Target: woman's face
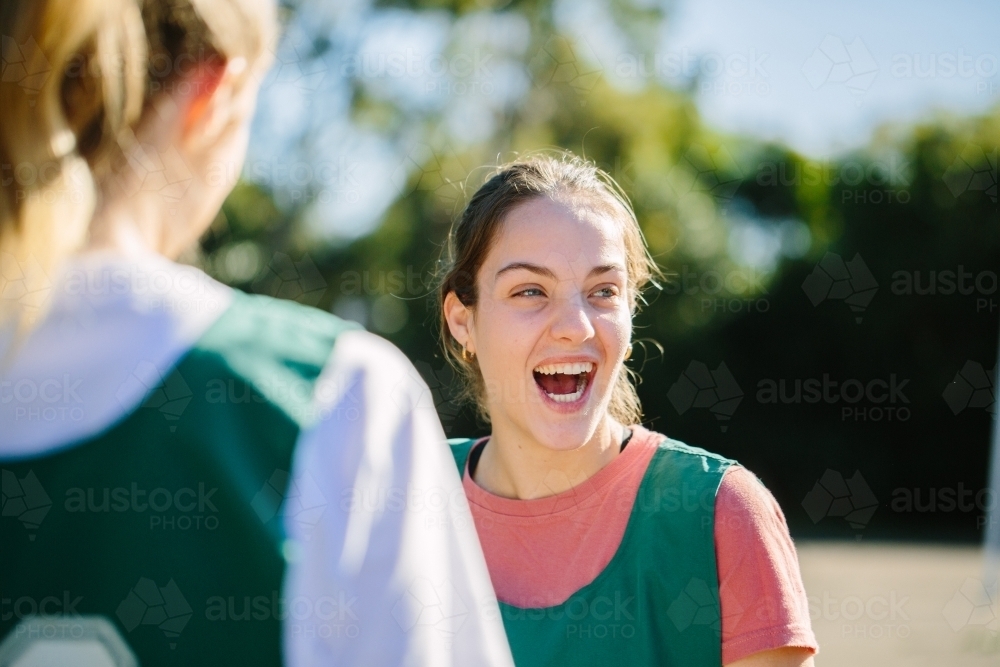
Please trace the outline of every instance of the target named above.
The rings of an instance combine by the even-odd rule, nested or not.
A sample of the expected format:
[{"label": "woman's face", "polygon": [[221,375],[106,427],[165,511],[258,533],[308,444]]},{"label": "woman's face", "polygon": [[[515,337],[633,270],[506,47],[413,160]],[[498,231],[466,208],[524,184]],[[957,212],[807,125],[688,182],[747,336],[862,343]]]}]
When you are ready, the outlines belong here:
[{"label": "woman's face", "polygon": [[554,450],[571,450],[588,443],[608,414],[608,408],[617,375],[621,370],[631,335],[631,315],[627,290],[626,253],[619,223],[591,207],[573,207],[541,196],[516,207],[509,214],[477,277],[479,300],[469,324],[469,350],[475,352],[485,382],[487,404],[495,432],[503,426]]}]

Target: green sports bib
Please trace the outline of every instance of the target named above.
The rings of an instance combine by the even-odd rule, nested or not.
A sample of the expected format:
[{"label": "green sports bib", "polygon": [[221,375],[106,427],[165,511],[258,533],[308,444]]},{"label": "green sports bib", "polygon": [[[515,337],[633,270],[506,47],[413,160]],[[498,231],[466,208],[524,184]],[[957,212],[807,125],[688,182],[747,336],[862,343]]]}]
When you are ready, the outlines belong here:
[{"label": "green sports bib", "polygon": [[[300,433],[318,417],[311,413],[313,387],[341,331],[355,327],[326,313],[286,301],[235,293],[231,304],[172,369],[150,385],[144,402],[101,434],[33,458],[1,461],[5,515],[0,522],[0,636],[6,635],[22,618],[39,613],[71,618],[77,614],[99,614],[114,622],[144,667],[163,665],[280,665],[282,621],[293,613],[281,600],[285,558],[281,505],[286,498],[293,453]],[[135,381],[150,380],[139,368]]]},{"label": "green sports bib", "polygon": [[[522,608],[500,602],[500,610],[517,667],[553,667],[567,665],[582,667],[615,665],[696,667],[721,665],[721,620],[714,540],[714,501],[726,469],[735,462],[667,438],[658,447],[643,478],[622,541],[608,566],[593,580],[560,605],[543,608]],[[450,440],[456,463],[463,475],[473,439]]]}]

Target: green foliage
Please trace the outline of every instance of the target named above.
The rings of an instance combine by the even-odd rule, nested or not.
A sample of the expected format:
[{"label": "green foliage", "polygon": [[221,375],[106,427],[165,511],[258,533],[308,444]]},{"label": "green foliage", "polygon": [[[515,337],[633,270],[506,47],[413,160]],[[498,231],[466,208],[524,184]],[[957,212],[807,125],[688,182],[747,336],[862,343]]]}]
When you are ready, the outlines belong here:
[{"label": "green foliage", "polygon": [[[418,107],[378,89],[362,77],[352,81],[351,117],[357,125],[391,138],[410,137],[398,195],[373,233],[338,246],[308,233],[301,222],[309,202],[283,209],[274,204],[274,191],[244,183],[233,192],[203,246],[205,267],[225,281],[256,291],[268,291],[262,276],[285,275],[301,284],[300,299],[361,320],[399,345],[418,365],[434,392],[449,433],[470,435],[481,429],[470,412],[449,404],[454,379],[438,353],[433,275],[450,225],[469,196],[497,163],[546,147],[562,147],[592,159],[613,176],[630,197],[650,247],[669,279],[636,320],[638,336],[661,344],[663,356],[639,352],[632,361],[644,378],[640,391],[651,427],[741,460],[765,480],[782,503],[796,532],[837,531],[826,524],[814,525],[798,510],[802,499],[827,467],[848,474],[860,469],[884,505],[898,487],[983,486],[989,416],[984,410],[953,415],[940,394],[968,359],[993,367],[1000,294],[905,294],[898,275],[959,270],[997,272],[1000,255],[1000,224],[996,188],[1000,111],[978,119],[942,119],[914,128],[886,128],[865,151],[821,164],[775,144],[718,134],[703,124],[689,95],[649,80],[636,89],[606,79],[598,63],[580,56],[579,41],[555,31],[550,3],[491,0],[383,2],[378,7],[445,12],[452,24],[449,53],[462,53],[461,21],[495,8],[495,16],[519,15],[531,29],[526,48],[501,52],[528,73],[529,86],[511,103],[487,108],[494,125],[487,137],[468,142],[447,129],[450,105],[463,102],[452,95],[443,106]],[[758,388],[766,380],[821,378],[824,374],[841,379],[908,378],[908,420],[898,422],[844,416],[852,404],[770,404],[759,399]],[[723,432],[709,411],[679,412],[669,397],[672,386],[692,360],[728,367],[745,396]],[[879,287],[861,316],[833,297],[813,306],[803,285],[827,253],[862,258]],[[952,524],[929,516],[877,514],[870,533],[975,536],[974,516]],[[620,35],[639,55],[650,48],[664,12],[649,5],[613,0]]]}]

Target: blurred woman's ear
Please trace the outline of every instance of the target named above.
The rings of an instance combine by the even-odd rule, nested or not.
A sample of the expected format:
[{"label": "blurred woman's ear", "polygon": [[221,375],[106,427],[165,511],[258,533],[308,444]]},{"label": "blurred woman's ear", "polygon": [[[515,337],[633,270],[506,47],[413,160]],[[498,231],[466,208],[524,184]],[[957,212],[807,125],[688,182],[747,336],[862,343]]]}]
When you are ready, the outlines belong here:
[{"label": "blurred woman's ear", "polygon": [[191,73],[184,77],[182,84],[178,89],[187,92],[184,99],[174,101],[187,108],[182,111],[183,123],[183,138],[185,139],[193,133],[203,131],[204,121],[212,110],[213,104],[213,99],[218,91],[228,68],[226,63],[216,59],[209,59],[194,68]]}]

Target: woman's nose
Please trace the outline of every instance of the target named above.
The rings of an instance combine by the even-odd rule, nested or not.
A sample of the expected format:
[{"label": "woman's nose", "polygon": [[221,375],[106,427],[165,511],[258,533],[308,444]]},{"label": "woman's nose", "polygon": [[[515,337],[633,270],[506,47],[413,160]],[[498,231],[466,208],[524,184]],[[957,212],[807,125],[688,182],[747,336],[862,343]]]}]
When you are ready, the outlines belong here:
[{"label": "woman's nose", "polygon": [[556,298],[553,318],[550,328],[552,337],[572,343],[579,343],[587,340],[595,335],[595,330],[589,316],[586,300],[579,295]]}]

